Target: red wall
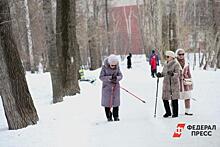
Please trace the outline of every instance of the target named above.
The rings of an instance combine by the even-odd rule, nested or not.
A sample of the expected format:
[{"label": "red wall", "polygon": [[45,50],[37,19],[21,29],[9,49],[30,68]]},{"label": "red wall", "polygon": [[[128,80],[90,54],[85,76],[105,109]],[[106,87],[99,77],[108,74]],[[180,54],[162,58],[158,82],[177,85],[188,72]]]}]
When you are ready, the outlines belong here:
[{"label": "red wall", "polygon": [[[116,52],[116,53],[121,54],[128,54],[129,52],[133,53],[131,54],[139,54],[143,53],[143,47],[142,43],[141,36],[138,23],[138,10],[136,5],[131,5],[133,6],[125,6],[115,7],[111,8],[110,13],[110,21],[111,31],[112,33],[115,28],[115,30],[111,37],[113,41],[114,39],[114,37],[118,36],[118,38],[116,40],[117,44],[116,46],[112,45],[112,49],[117,51]],[[129,45],[128,40],[128,35],[126,21],[126,17],[129,18],[129,14],[131,17],[131,44],[130,51],[128,46]],[[121,50],[118,48],[123,48],[123,50],[119,51]],[[125,8],[125,12],[124,14],[124,10]],[[125,18],[125,14],[126,12],[126,16]]]}]

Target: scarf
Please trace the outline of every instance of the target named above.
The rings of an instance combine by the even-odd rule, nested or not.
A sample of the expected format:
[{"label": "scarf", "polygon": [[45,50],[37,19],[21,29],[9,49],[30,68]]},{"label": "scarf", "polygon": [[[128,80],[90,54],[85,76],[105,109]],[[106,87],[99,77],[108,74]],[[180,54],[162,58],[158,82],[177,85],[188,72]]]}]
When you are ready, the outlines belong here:
[{"label": "scarf", "polygon": [[182,68],[184,68],[185,64],[185,59],[184,58],[182,59],[177,58],[178,61]]}]

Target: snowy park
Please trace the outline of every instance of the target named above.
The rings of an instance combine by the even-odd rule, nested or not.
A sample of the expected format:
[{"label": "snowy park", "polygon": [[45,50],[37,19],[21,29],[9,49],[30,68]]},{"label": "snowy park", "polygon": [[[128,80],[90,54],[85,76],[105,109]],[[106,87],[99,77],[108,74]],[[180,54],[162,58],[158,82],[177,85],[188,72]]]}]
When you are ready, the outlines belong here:
[{"label": "snowy park", "polygon": [[[219,116],[220,110],[219,106],[220,102],[219,98],[220,96],[218,85],[220,81],[220,71],[205,71],[198,68],[192,71],[194,85],[192,107],[193,116],[188,116],[184,115],[184,106],[183,101],[179,100],[179,117],[175,118],[163,118],[164,110],[161,97],[162,85],[162,78],[159,82],[159,89],[156,119],[154,116],[156,93],[156,78],[151,78],[150,73],[150,67],[148,62],[146,62],[145,56],[138,55],[134,56],[132,69],[127,69],[125,61],[120,63],[121,70],[123,75],[123,79],[120,83],[123,88],[125,88],[137,96],[146,101],[146,103],[143,103],[122,89],[121,90],[121,104],[119,113],[120,121],[116,122],[107,122],[104,112],[104,108],[101,105],[101,82],[98,78],[100,73],[100,69],[93,71],[85,71],[85,77],[98,79],[93,84],[86,82],[80,82],[81,93],[74,96],[64,98],[64,102],[56,104],[52,104],[52,89],[49,73],[32,74],[28,73],[26,75],[27,81],[37,110],[40,117],[37,125],[29,126],[26,128],[18,130],[8,130],[3,107],[0,107],[0,146],[3,147],[58,147],[70,147],[74,146],[83,147],[108,147],[112,146],[119,147],[135,147],[155,146],[162,147],[175,146],[204,147],[208,146],[215,147],[219,147],[220,143],[220,120]],[[173,138],[173,134],[176,130],[177,124],[184,123],[187,125],[216,125],[217,129],[212,131],[212,136],[206,136],[196,135],[192,136],[191,131],[185,127],[180,138]],[[163,68],[160,65],[159,71]]]},{"label": "snowy park", "polygon": [[220,94],[219,90],[220,76],[220,0],[0,0],[0,147],[172,147],[220,147]]}]

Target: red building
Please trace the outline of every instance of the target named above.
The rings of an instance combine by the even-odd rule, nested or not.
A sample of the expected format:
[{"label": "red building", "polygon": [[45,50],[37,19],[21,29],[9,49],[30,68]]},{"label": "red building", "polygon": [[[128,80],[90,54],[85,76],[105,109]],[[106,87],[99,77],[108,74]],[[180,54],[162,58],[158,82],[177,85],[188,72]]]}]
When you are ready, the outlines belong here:
[{"label": "red building", "polygon": [[111,38],[111,48],[113,49],[114,53],[121,54],[127,54],[130,52],[133,54],[140,54],[144,52],[139,25],[138,10],[138,9],[137,5],[133,5],[129,6],[123,6],[115,7],[111,8],[109,15],[110,20]]}]

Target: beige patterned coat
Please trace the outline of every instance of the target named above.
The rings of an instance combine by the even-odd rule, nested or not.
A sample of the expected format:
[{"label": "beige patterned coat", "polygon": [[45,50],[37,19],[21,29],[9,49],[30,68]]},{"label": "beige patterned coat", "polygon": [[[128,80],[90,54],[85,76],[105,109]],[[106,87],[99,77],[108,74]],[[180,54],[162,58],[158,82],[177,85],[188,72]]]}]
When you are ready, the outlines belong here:
[{"label": "beige patterned coat", "polygon": [[[164,77],[163,81],[163,85],[162,98],[164,100],[172,100],[179,99],[180,95],[180,83],[179,79],[180,73],[180,67],[177,61],[175,60],[174,60],[170,61],[171,62],[165,64],[162,72],[162,76]],[[174,74],[174,76],[170,76],[166,73],[169,71],[172,71]],[[172,98],[171,95],[171,91],[172,93]],[[170,82],[171,79],[171,83]],[[171,85],[171,88],[170,86]]]}]

